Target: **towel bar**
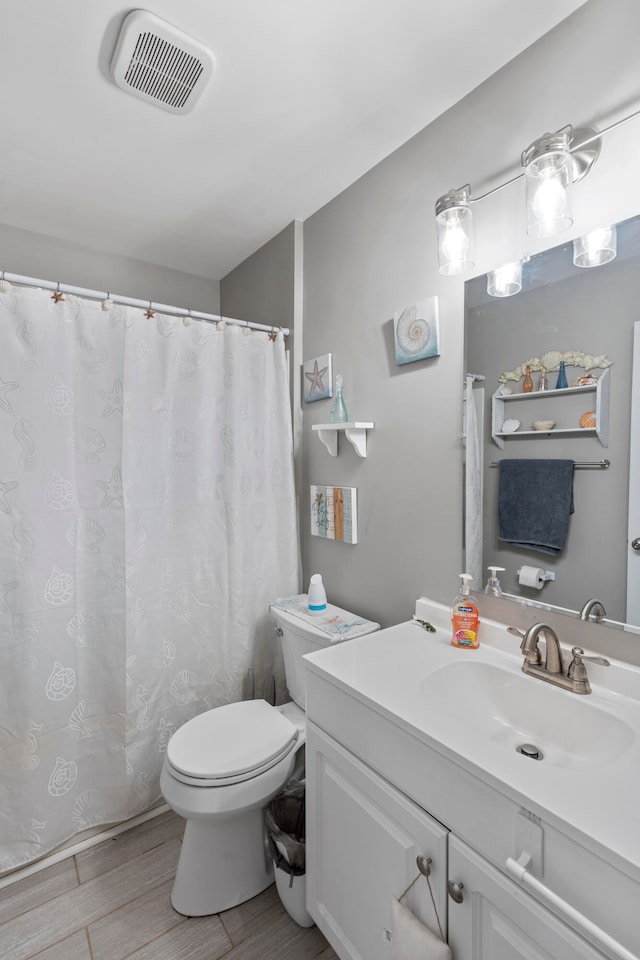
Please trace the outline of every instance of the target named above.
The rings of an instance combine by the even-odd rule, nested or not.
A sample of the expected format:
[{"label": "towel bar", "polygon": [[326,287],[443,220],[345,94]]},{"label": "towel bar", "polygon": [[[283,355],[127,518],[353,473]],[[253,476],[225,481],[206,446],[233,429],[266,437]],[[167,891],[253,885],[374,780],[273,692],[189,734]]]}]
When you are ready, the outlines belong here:
[{"label": "towel bar", "polygon": [[[602,459],[602,460],[590,462],[575,462],[575,468],[594,468],[607,469],[610,465],[610,460],[606,459]],[[492,461],[490,465],[493,467],[498,467],[500,461]]]}]

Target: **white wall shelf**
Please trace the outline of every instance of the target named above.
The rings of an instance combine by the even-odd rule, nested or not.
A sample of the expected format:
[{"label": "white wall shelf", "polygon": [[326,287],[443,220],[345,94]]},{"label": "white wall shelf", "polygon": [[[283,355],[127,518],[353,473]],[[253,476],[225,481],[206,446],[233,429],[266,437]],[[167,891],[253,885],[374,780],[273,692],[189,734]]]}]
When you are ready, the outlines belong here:
[{"label": "white wall shelf", "polygon": [[313,424],[312,430],[318,432],[319,438],[331,456],[338,456],[338,433],[343,432],[354,448],[358,456],[366,459],[367,453],[367,431],[374,428],[374,422],[348,422],[344,423]]},{"label": "white wall shelf", "polygon": [[[554,436],[580,436],[585,435],[597,437],[603,447],[608,447],[609,421],[609,370],[605,369],[595,384],[584,386],[513,394],[502,396],[495,392],[492,398],[492,437],[498,448],[503,449],[505,439],[516,439],[524,437],[548,438]],[[554,399],[559,401],[576,394],[595,394],[596,427],[592,428],[582,428],[577,425],[569,427],[561,426],[550,431],[520,430],[513,432],[502,432],[502,424],[516,414],[516,408],[510,406],[514,403]],[[533,420],[535,407],[530,407]],[[559,415],[553,417],[557,421],[561,419]],[[505,410],[505,405],[509,405],[508,411]]]}]

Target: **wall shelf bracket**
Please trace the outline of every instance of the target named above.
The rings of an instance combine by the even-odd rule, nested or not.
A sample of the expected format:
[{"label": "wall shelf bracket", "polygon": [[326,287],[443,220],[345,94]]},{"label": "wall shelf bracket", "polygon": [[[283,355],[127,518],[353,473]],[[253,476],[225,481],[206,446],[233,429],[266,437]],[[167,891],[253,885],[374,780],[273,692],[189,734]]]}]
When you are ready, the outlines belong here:
[{"label": "wall shelf bracket", "polygon": [[348,422],[344,423],[313,424],[311,429],[317,432],[319,438],[331,456],[338,456],[338,433],[343,432],[352,445],[358,456],[365,459],[367,455],[367,431],[374,428],[374,422]]}]

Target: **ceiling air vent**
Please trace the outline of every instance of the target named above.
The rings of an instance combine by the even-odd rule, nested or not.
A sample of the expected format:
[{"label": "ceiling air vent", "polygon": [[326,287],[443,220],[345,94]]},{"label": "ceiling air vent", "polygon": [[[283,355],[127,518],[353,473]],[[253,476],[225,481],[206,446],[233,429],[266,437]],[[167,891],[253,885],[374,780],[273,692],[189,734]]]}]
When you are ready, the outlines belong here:
[{"label": "ceiling air vent", "polygon": [[122,89],[163,109],[176,114],[184,114],[192,109],[214,71],[213,55],[203,44],[147,11],[136,10],[128,14],[123,23],[111,63],[114,80]]}]

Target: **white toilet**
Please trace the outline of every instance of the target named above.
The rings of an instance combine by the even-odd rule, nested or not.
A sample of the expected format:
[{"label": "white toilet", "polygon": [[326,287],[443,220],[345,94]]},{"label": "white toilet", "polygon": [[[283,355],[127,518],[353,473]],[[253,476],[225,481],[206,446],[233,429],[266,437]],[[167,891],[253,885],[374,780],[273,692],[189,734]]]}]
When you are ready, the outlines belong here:
[{"label": "white toilet", "polygon": [[[273,869],[265,841],[263,808],[288,783],[297,767],[300,776],[304,768],[305,716],[305,672],[302,656],[329,644],[337,639],[293,611],[304,611],[304,597],[292,598],[290,608],[271,607],[283,651],[286,679],[292,702],[274,708],[264,700],[248,700],[217,707],[189,720],[170,739],[160,779],[161,792],[170,808],[187,820],[171,899],[174,909],[187,916],[201,916],[222,912],[257,895],[273,882]],[[354,631],[360,635],[379,629],[379,624],[364,620]],[[331,615],[339,614],[345,623],[358,619],[341,609],[330,606]]]}]

